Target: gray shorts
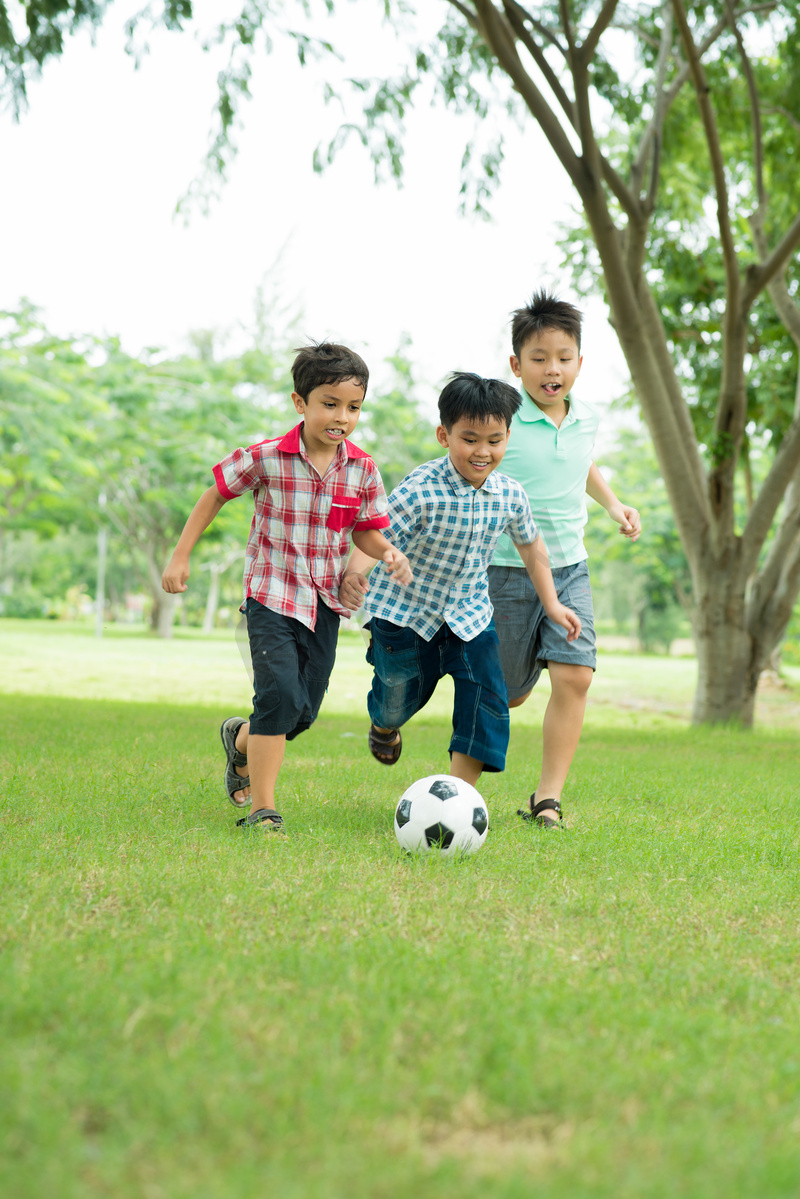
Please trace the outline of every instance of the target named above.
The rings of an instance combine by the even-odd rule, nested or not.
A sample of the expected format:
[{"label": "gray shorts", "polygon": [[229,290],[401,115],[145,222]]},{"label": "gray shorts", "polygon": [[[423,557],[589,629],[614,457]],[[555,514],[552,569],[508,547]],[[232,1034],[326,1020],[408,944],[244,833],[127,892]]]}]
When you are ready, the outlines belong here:
[{"label": "gray shorts", "polygon": [[490,597],[494,608],[494,621],[499,641],[501,660],[510,700],[519,699],[532,689],[549,661],[596,668],[596,644],[591,590],[587,562],[583,561],[574,565],[553,569],[553,578],[559,600],[578,614],[583,625],[578,640],[568,643],[566,630],[548,619],[524,567],[489,566],[488,572]]}]

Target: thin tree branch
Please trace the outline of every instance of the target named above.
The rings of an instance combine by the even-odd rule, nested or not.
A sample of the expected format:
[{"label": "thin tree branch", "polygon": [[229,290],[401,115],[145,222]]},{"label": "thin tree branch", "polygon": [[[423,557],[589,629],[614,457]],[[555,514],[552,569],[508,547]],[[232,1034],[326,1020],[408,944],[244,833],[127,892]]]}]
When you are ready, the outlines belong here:
[{"label": "thin tree branch", "polygon": [[475,13],[459,0],[449,0],[447,1],[462,14],[473,29],[478,29],[478,21]]},{"label": "thin tree branch", "polygon": [[757,296],[788,263],[791,256],[800,245],[800,213],[798,213],[786,232],[769,257],[757,266],[753,266],[748,270],[746,288],[742,303],[746,310],[751,306]]},{"label": "thin tree branch", "polygon": [[798,537],[800,533],[800,500],[796,499],[786,510],[777,534],[771,546],[765,562],[751,588],[747,603],[748,612],[747,623],[753,626],[753,632],[757,633],[764,613],[784,577],[792,574],[800,560]]},{"label": "thin tree branch", "polygon": [[649,216],[654,210],[660,174],[661,151],[664,121],[667,110],[664,86],[672,52],[672,12],[669,0],[665,0],[662,9],[663,26],[656,66],[653,92],[655,97],[653,115],[641,140],[638,152],[631,169],[631,177],[636,196],[641,195],[642,182],[648,159],[651,159],[650,180],[643,208]]},{"label": "thin tree branch", "polygon": [[[780,319],[796,346],[800,349],[800,308],[789,293],[784,271],[771,279],[766,287]],[[763,205],[759,207],[749,218],[755,246],[760,258],[765,261],[769,255],[768,245],[763,225]],[[799,375],[795,414],[800,414],[800,378]]]},{"label": "thin tree branch", "polygon": [[578,51],[584,63],[588,63],[596,51],[601,37],[612,21],[620,0],[604,0],[603,4],[597,19],[579,48]]},{"label": "thin tree branch", "polygon": [[694,42],[682,0],[672,0],[673,7],[695,89],[709,154],[716,197],[719,229],[727,284],[728,310],[738,307],[739,287],[738,263],[731,224],[727,189],[721,145],[715,116],[710,100],[710,90],[698,49]]},{"label": "thin tree branch", "polygon": [[730,26],[736,41],[750,99],[753,134],[753,149],[757,196],[759,205],[766,203],[766,195],[764,185],[763,166],[764,162],[762,128],[759,97],[755,78],[750,60],[748,56],[734,10],[733,0],[726,0],[725,6]]},{"label": "thin tree branch", "polygon": [[796,131],[800,132],[800,120],[786,108],[781,106],[767,106],[763,108],[763,113],[772,115],[776,114],[783,117],[793,126]]},{"label": "thin tree branch", "polygon": [[[542,48],[526,27],[524,21],[526,17],[533,25],[541,27],[538,22],[534,22],[516,0],[503,0],[503,6],[509,23],[517,36],[531,55],[572,126],[576,127],[577,123],[574,103],[567,93],[547,59]],[[559,48],[563,54],[563,48]]]},{"label": "thin tree branch", "polygon": [[800,418],[795,417],[777,450],[773,464],[755,500],[741,536],[741,567],[744,579],[748,579],[757,566],[759,553],[772,525],[773,520],[787,489],[800,464]]},{"label": "thin tree branch", "polygon": [[564,59],[567,60],[567,52],[558,39],[556,33],[537,19],[532,13],[516,0],[503,0],[505,10],[511,8],[515,9],[521,21],[529,23],[534,31],[539,34],[542,39],[549,42],[553,47],[557,49]]},{"label": "thin tree branch", "polygon": [[482,36],[502,68],[510,78],[532,115],[539,125],[579,194],[585,191],[587,183],[584,165],[576,153],[559,120],[552,108],[523,66],[518,54],[513,31],[504,15],[499,12],[492,0],[475,0],[475,6]]}]

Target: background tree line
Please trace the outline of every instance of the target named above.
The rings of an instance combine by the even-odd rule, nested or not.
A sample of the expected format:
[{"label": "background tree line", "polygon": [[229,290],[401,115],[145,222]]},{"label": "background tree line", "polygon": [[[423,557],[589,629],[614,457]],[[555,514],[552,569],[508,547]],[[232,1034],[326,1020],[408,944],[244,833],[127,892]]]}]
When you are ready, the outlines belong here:
[{"label": "background tree line", "polygon": [[[290,403],[292,346],[290,331],[278,338],[262,323],[252,331],[252,345],[240,354],[222,355],[210,334],[194,335],[189,351],[176,357],[149,350],[135,358],[122,350],[119,341],[91,337],[59,338],[48,331],[30,303],[0,315],[0,602],[4,616],[28,616],[75,611],[81,595],[95,597],[98,528],[107,526],[110,546],[106,580],[109,616],[120,619],[132,594],[147,594],[151,626],[163,636],[171,633],[174,599],[161,591],[161,572],[197,496],[212,482],[211,467],[232,449],[278,434],[297,422]],[[359,443],[376,454],[388,489],[419,462],[440,453],[429,414],[422,412],[404,340],[388,363],[382,388],[372,387],[357,431]],[[181,602],[182,619],[212,627],[219,600],[239,606],[243,553],[253,509],[245,499],[226,506],[198,546],[190,588]]]},{"label": "background tree line", "polygon": [[[311,148],[321,169],[353,134],[373,158],[377,177],[402,176],[405,115],[411,106],[436,101],[476,117],[476,137],[464,150],[464,202],[486,212],[502,165],[504,122],[535,123],[557,156],[580,210],[572,238],[572,265],[603,289],[658,462],[688,570],[687,606],[700,665],[693,720],[751,723],[758,677],[785,637],[800,588],[800,392],[798,388],[800,207],[799,0],[662,0],[658,3],[611,0],[547,0],[534,6],[515,0],[435,0],[442,23],[432,37],[421,32],[411,0],[375,0],[407,49],[406,66],[344,83],[345,120],[331,145]],[[309,57],[346,56],[346,47],[335,46],[336,18],[345,0],[243,0],[241,8],[202,31],[207,43],[229,48],[228,66],[219,73],[219,104],[208,157],[211,174],[224,174],[258,57],[291,51],[304,63]],[[26,0],[24,25],[0,0],[0,66],[12,106],[25,106],[27,82],[81,25],[99,25],[108,6],[64,0]],[[140,54],[148,23],[196,33],[204,14],[188,0],[168,0],[139,11],[129,22],[130,52]],[[765,468],[758,480],[753,469],[753,446]]]}]

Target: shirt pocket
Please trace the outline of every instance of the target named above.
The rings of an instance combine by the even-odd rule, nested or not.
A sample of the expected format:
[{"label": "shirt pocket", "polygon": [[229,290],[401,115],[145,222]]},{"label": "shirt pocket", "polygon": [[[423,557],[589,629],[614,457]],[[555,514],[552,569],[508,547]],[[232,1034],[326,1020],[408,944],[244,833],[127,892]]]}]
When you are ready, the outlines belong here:
[{"label": "shirt pocket", "polygon": [[331,508],[325,527],[332,531],[341,532],[353,526],[356,522],[360,506],[360,498],[334,494],[331,503]]}]

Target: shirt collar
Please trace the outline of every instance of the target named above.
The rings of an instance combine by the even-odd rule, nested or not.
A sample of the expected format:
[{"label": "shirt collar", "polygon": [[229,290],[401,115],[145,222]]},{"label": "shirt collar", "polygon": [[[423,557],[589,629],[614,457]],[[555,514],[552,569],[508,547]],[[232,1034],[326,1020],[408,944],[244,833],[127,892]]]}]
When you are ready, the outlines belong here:
[{"label": "shirt collar", "polygon": [[[523,386],[521,390],[522,396],[522,404],[517,414],[518,418],[527,423],[533,423],[537,421],[552,420],[535,404]],[[585,418],[587,414],[583,408],[582,403],[571,393],[568,399],[568,411],[562,425],[569,424]]]},{"label": "shirt collar", "polygon": [[473,492],[478,491],[489,492],[496,492],[500,489],[495,477],[496,470],[487,476],[480,488],[476,488],[456,470],[448,452],[443,459],[443,474],[455,491],[464,491]]},{"label": "shirt collar", "polygon": [[[301,436],[301,431],[305,422],[301,422],[290,430],[278,441],[277,449],[287,453],[296,453],[307,458]],[[349,444],[346,439],[337,446],[337,451],[331,463],[344,459],[345,463],[348,459]]]}]

